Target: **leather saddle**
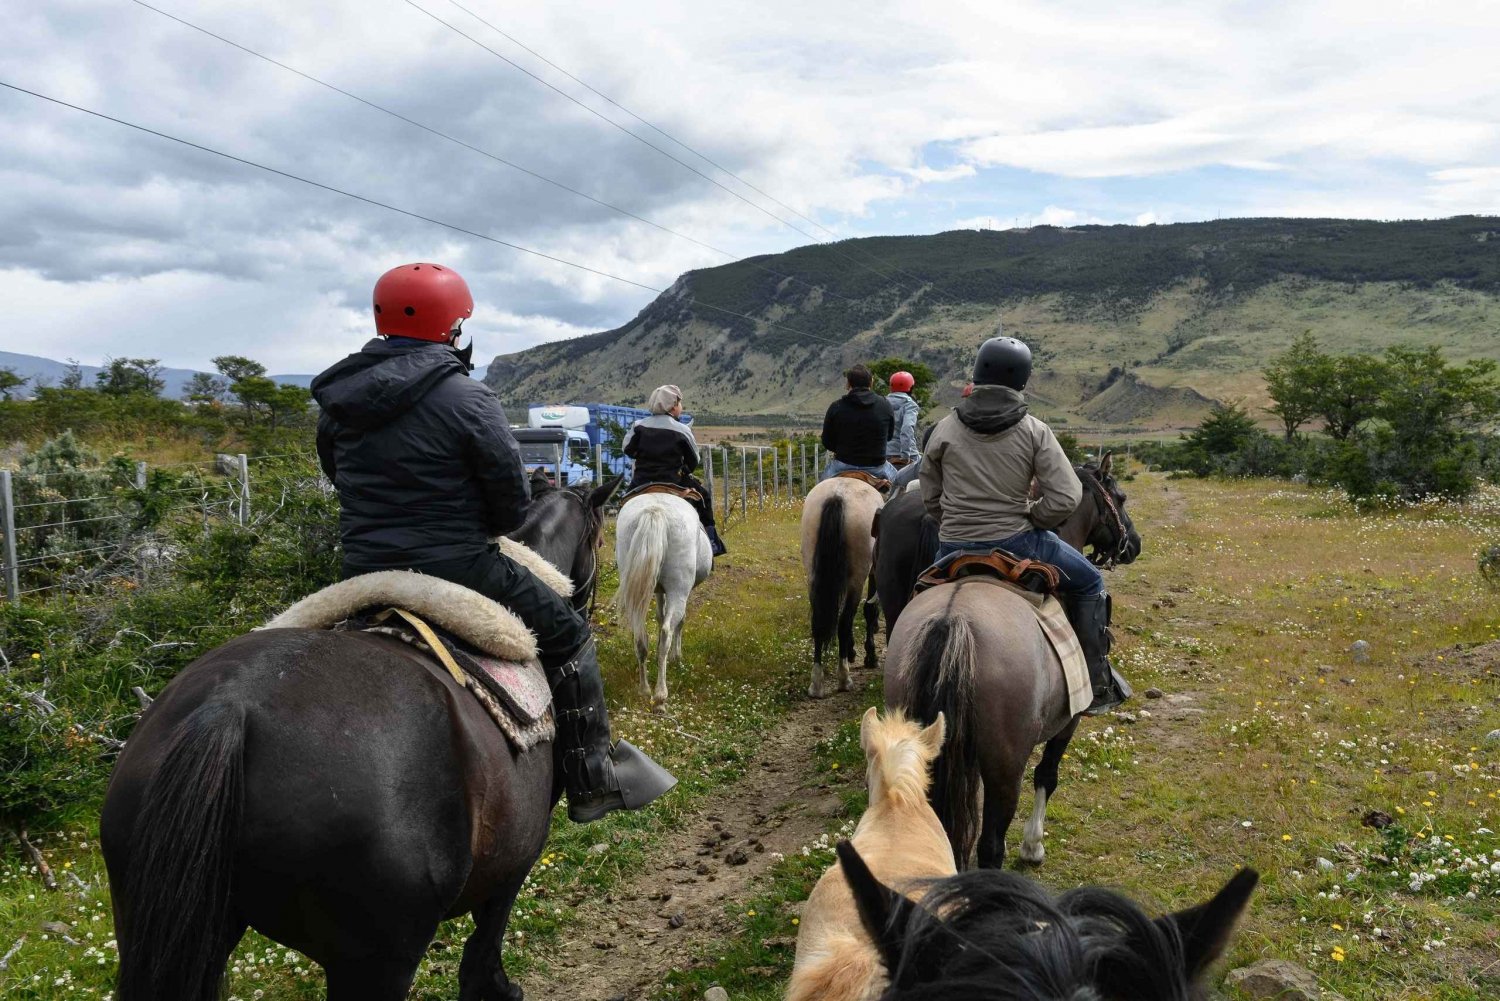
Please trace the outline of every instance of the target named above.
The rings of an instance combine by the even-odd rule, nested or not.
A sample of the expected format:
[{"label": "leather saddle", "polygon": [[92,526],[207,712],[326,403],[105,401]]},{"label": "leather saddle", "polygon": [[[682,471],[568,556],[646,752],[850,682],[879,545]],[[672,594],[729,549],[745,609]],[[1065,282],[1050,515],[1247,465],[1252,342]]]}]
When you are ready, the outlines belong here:
[{"label": "leather saddle", "polygon": [[659,482],[644,484],[631,490],[624,494],[621,501],[622,505],[632,499],[649,494],[667,494],[681,498],[693,504],[700,504],[703,500],[702,495],[696,490],[671,483],[663,483]]},{"label": "leather saddle", "polygon": [[860,470],[848,470],[835,474],[835,478],[847,478],[856,479],[867,484],[883,494],[887,492],[891,485],[891,481]]},{"label": "leather saddle", "polygon": [[912,591],[913,596],[933,587],[976,576],[1003,580],[1029,591],[1045,595],[1056,594],[1061,582],[1060,572],[1055,566],[1039,561],[1020,557],[1001,549],[996,549],[987,553],[965,552],[961,551],[951,554],[930,567],[920,575]]}]

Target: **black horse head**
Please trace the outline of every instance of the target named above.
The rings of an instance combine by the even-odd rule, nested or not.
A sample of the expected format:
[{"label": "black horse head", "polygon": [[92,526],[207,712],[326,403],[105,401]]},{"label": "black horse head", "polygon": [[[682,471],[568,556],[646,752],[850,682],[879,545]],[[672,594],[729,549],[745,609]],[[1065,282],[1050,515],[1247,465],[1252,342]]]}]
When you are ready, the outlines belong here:
[{"label": "black horse head", "polygon": [[1093,549],[1093,561],[1099,565],[1130,564],[1141,554],[1142,542],[1126,507],[1127,497],[1113,474],[1112,452],[1107,452],[1096,462],[1080,464],[1074,467],[1084,487],[1084,503],[1094,503],[1097,508],[1097,516],[1085,543]]},{"label": "black horse head", "polygon": [[558,488],[549,481],[532,480],[532,501],[525,522],[509,537],[532,548],[554,565],[569,575],[575,588],[571,601],[574,608],[580,611],[590,607],[597,585],[597,552],[602,542],[606,504],[623,482],[623,476],[617,476],[596,487],[582,485],[566,488]]},{"label": "black horse head", "polygon": [[880,1001],[923,1001],[950,998],[1038,1001],[1085,997],[1102,1001],[1185,1001],[1198,995],[1198,979],[1223,951],[1258,879],[1254,870],[1241,870],[1207,903],[1153,920],[1124,896],[1091,886],[1070,891],[1055,899],[1039,885],[1016,873],[982,868],[932,882],[919,905],[878,882],[850,842],[838,845],[839,860],[863,923],[879,950],[892,982]]}]

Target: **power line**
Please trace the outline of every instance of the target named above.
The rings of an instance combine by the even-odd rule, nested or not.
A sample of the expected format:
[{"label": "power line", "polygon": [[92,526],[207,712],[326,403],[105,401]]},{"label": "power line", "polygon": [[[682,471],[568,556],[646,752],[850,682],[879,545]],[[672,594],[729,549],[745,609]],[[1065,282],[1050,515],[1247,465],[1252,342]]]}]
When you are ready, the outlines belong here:
[{"label": "power line", "polygon": [[[487,242],[659,294],[665,294],[666,290],[555,256],[499,238],[301,176],[69,102],[0,79],[0,86],[75,111],[291,180],[398,214],[432,224]],[[713,304],[690,296],[685,301],[726,315],[748,320],[810,339],[840,346],[845,343]]]},{"label": "power line", "polygon": [[[534,170],[483,149],[316,77],[306,72],[141,0],[130,0],[139,6],[309,81],[373,109],[574,195],[643,223],[669,235],[682,239],[737,261],[738,255],[677,231],[565,184]],[[749,262],[751,266],[784,280],[790,280],[830,296],[848,301],[855,301],[830,290],[755,262]]]},{"label": "power line", "polygon": [[[836,239],[842,238],[837,232],[808,216],[745,179],[699,150],[685,143],[637,113],[595,88],[455,0],[447,0],[450,4],[550,67],[686,151],[692,154],[748,188]],[[934,282],[912,274],[872,256],[872,259],[920,283],[926,284],[951,299],[957,300]]]},{"label": "power line", "polygon": [[[406,4],[469,41],[628,136],[652,149],[760,212],[816,243],[822,243],[818,238],[681,159],[606,116],[457,27],[411,0],[402,0]],[[829,250],[854,264],[872,272],[901,288],[903,284],[893,276],[857,259],[830,245]]]}]

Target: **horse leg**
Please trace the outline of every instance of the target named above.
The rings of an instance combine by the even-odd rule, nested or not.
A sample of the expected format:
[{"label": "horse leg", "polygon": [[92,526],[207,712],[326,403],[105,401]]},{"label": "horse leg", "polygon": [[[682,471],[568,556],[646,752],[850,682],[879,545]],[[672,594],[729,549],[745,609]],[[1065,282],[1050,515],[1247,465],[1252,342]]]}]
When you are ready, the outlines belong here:
[{"label": "horse leg", "polygon": [[1041,863],[1045,857],[1044,836],[1044,825],[1047,802],[1057,787],[1059,763],[1078,725],[1079,717],[1075,717],[1056,735],[1047,741],[1041,758],[1034,772],[1034,804],[1032,813],[1025,826],[1020,856],[1023,860],[1035,864]]},{"label": "horse leg", "polygon": [[845,593],[839,621],[839,686],[842,691],[853,691],[856,686],[852,676],[855,655],[854,622],[860,599],[860,591],[857,587]]},{"label": "horse leg", "polygon": [[663,596],[661,600],[660,633],[658,640],[658,667],[656,689],[653,698],[653,704],[664,706],[668,700],[667,675],[667,667],[670,655],[674,648],[680,649],[680,630],[685,617],[686,595],[680,598]]},{"label": "horse leg", "polygon": [[880,611],[876,594],[876,583],[873,570],[868,581],[864,603],[865,637],[865,654],[864,667],[868,670],[873,670],[878,667],[875,640],[875,635],[879,628],[879,619]]},{"label": "horse leg", "polygon": [[380,956],[363,955],[357,958],[351,957],[325,965],[328,1001],[404,1001],[417,972],[421,957],[401,958]]},{"label": "horse leg", "polygon": [[[650,651],[649,628],[650,609],[649,604],[644,613],[645,619],[636,630],[635,641],[635,648],[638,666],[638,687],[643,698],[648,699],[652,696],[648,669],[648,662]],[[659,608],[661,597],[658,592],[657,599]]]},{"label": "horse leg", "polygon": [[489,899],[473,912],[476,927],[466,942],[459,971],[460,1001],[522,1001],[523,990],[509,980],[503,965],[503,941],[515,898],[526,877],[526,872],[522,871],[498,888]]},{"label": "horse leg", "polygon": [[1028,754],[1022,752],[1013,768],[1008,761],[1000,776],[985,775],[984,784],[982,829],[977,850],[977,861],[980,868],[1002,868],[1004,863],[1006,834],[1017,810],[1021,782]]}]

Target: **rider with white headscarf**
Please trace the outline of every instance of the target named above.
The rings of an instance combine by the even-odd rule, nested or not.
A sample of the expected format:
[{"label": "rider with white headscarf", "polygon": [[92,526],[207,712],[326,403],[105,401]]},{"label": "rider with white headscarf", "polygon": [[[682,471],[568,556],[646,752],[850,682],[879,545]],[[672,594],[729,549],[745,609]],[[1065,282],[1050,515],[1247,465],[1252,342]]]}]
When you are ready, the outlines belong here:
[{"label": "rider with white headscarf", "polygon": [[701,495],[702,501],[694,506],[708,536],[715,556],[724,555],[727,551],[716,530],[711,493],[708,487],[693,475],[701,462],[695,438],[690,428],[678,419],[683,412],[681,389],[669,384],[657,387],[650,395],[647,404],[653,415],[632,424],[624,438],[623,452],[635,461],[630,489],[653,483],[667,483],[691,489]]}]

